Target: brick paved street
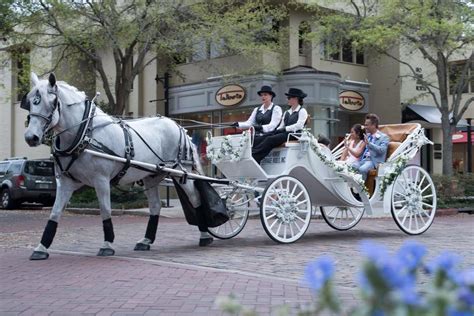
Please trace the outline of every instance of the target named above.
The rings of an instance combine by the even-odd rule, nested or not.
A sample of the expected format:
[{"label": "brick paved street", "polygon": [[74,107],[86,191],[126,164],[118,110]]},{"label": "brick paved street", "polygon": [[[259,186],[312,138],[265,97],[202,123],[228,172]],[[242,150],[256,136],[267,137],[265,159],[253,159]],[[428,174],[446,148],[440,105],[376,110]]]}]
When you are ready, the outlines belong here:
[{"label": "brick paved street", "polygon": [[126,215],[114,217],[116,257],[99,259],[95,255],[102,243],[103,236],[100,216],[65,214],[60,222],[49,260],[40,262],[29,261],[28,256],[39,241],[49,213],[41,210],[27,211],[0,211],[0,315],[71,315],[93,314],[102,315],[221,315],[215,304],[215,298],[233,293],[246,307],[254,309],[262,315],[275,313],[279,305],[287,304],[293,308],[310,300],[311,294],[300,280],[307,262],[322,254],[329,254],[336,259],[336,288],[344,302],[349,305],[356,304],[355,278],[361,258],[358,248],[359,241],[370,238],[395,250],[407,239],[414,239],[428,246],[430,259],[445,249],[463,255],[465,266],[474,266],[474,215],[463,214],[437,217],[431,228],[421,236],[411,237],[402,233],[391,219],[365,219],[351,231],[339,232],[332,230],[320,219],[313,220],[305,236],[299,242],[289,245],[277,245],[266,236],[259,219],[250,219],[240,235],[230,240],[218,240],[208,248],[197,248],[198,231],[180,218],[161,218],[156,240],[150,252],[133,252],[134,243],[144,236],[147,217]]}]

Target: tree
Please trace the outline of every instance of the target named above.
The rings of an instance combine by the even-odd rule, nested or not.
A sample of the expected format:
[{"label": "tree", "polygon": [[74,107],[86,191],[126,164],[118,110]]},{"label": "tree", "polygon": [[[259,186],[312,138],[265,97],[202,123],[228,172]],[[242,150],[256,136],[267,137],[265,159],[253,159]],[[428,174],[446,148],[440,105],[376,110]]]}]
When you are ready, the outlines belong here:
[{"label": "tree", "polygon": [[[452,175],[452,135],[457,124],[473,101],[473,96],[462,102],[462,96],[469,83],[473,80],[474,58],[473,52],[474,28],[474,9],[472,0],[349,0],[337,2],[346,4],[346,12],[342,14],[334,12],[322,15],[318,22],[321,26],[316,33],[320,39],[337,43],[343,40],[351,40],[356,47],[392,58],[408,69],[408,77],[415,79],[433,99],[434,103],[441,113],[441,125],[443,132],[443,174]],[[436,75],[434,81],[421,77],[413,60],[407,55],[399,54],[401,48],[408,51],[417,51],[434,67]],[[451,73],[451,84],[448,79],[450,73],[449,62],[455,58],[467,60],[462,67],[458,68],[455,74]],[[449,102],[450,94],[449,88],[451,88],[451,102]]]},{"label": "tree", "polygon": [[[34,46],[54,49],[56,57],[56,68],[63,60],[87,59],[93,66],[102,83],[112,114],[122,115],[126,108],[134,79],[146,66],[156,60],[166,69],[172,69],[177,62],[192,54],[193,48],[204,40],[220,40],[218,49],[234,53],[249,53],[259,49],[266,43],[254,44],[255,35],[268,27],[265,18],[269,15],[279,18],[284,16],[279,8],[274,9],[264,0],[241,1],[237,0],[186,1],[160,0],[143,0],[121,1],[110,0],[94,1],[90,0],[78,1],[41,1],[15,1],[22,16],[16,28],[17,32],[12,36],[18,41],[27,41]],[[115,75],[111,78],[105,64],[107,52],[112,52]]]}]

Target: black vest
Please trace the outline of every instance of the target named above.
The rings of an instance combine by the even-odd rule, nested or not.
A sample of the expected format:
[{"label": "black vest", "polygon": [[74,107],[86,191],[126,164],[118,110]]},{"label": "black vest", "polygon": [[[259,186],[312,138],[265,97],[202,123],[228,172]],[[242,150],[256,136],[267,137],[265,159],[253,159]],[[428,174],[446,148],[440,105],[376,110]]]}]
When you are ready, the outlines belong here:
[{"label": "black vest", "polygon": [[257,124],[262,125],[266,125],[270,123],[272,118],[273,110],[275,106],[274,104],[273,107],[272,106],[271,110],[268,110],[264,113],[263,114],[260,108],[257,110],[256,117],[255,119]]},{"label": "black vest", "polygon": [[[284,122],[285,126],[287,126],[292,125],[297,123],[299,116],[299,112],[302,108],[301,106],[299,110],[294,112],[290,115],[288,111],[285,112],[284,118]],[[300,131],[295,131],[298,132],[302,132]]]}]

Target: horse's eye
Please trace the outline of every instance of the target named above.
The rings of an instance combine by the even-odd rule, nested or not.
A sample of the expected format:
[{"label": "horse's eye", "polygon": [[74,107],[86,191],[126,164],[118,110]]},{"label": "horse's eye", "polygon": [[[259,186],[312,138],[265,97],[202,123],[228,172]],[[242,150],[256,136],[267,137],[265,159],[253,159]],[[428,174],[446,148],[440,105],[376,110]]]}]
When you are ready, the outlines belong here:
[{"label": "horse's eye", "polygon": [[36,91],[36,93],[33,99],[33,104],[35,105],[39,105],[37,104],[41,103],[41,94],[40,96],[39,91]]}]

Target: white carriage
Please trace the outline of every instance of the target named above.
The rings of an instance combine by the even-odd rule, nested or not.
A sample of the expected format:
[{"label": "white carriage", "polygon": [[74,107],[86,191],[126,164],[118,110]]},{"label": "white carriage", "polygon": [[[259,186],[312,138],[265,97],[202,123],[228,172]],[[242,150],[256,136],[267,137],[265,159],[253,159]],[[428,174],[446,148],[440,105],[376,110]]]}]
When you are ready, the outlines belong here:
[{"label": "white carriage", "polygon": [[208,156],[214,164],[230,182],[230,185],[217,187],[229,210],[230,220],[223,225],[210,229],[211,234],[220,239],[232,238],[241,232],[245,225],[251,209],[258,209],[263,227],[270,238],[281,243],[295,242],[304,235],[309,225],[312,215],[320,211],[323,218],[332,228],[339,230],[347,230],[355,226],[365,214],[376,215],[390,212],[399,228],[407,234],[416,235],[425,232],[433,222],[436,210],[436,190],[430,175],[418,165],[410,163],[422,146],[431,142],[425,137],[423,128],[418,124],[396,124],[380,126],[380,130],[388,135],[390,139],[386,162],[369,173],[368,181],[364,183],[359,175],[346,165],[338,160],[343,150],[343,141],[331,151],[322,145],[307,131],[300,134],[291,134],[299,140],[289,141],[274,150],[258,165],[251,155],[252,132],[248,131],[242,134],[214,137],[208,136]]}]

